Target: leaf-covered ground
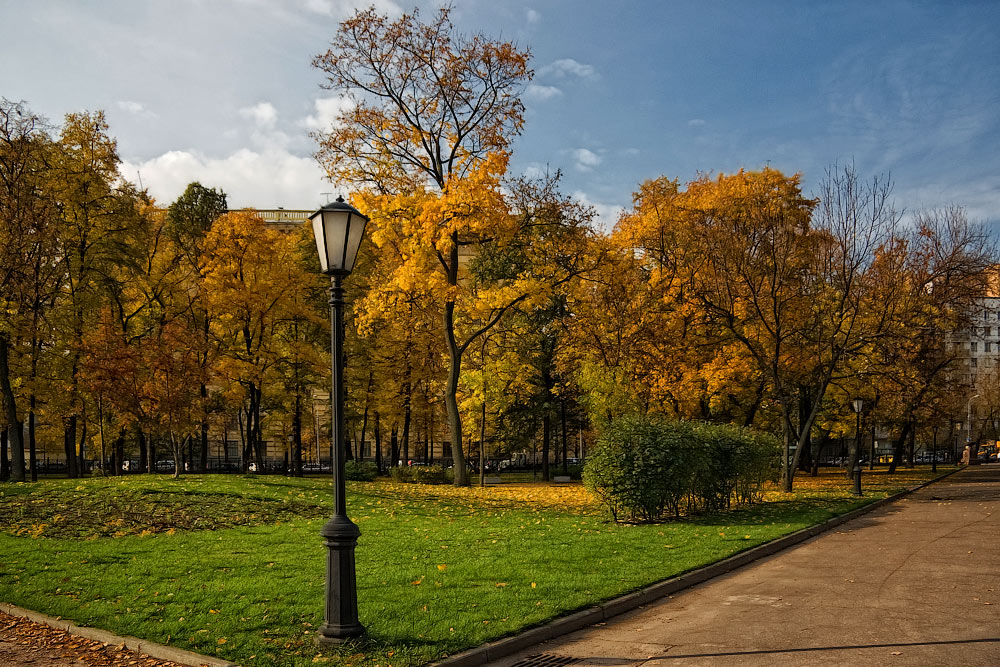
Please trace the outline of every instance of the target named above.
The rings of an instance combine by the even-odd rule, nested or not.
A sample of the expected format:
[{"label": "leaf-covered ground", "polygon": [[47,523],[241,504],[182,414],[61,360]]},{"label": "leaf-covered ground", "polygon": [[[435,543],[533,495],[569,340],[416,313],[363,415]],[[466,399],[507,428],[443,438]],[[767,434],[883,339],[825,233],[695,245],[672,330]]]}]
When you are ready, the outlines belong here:
[{"label": "leaf-covered ground", "polygon": [[[357,548],[358,593],[361,619],[368,629],[367,639],[329,654],[318,654],[312,639],[322,619],[325,550],[318,532],[332,504],[329,480],[323,479],[215,477],[133,477],[122,480],[49,480],[33,485],[3,486],[0,501],[0,527],[0,599],[82,623],[222,657],[249,667],[327,662],[340,665],[414,665],[488,641],[708,563],[840,513],[929,476],[929,470],[895,477],[866,476],[867,497],[853,498],[840,472],[797,480],[797,493],[768,492],[768,502],[751,508],[656,525],[625,526],[609,523],[580,486],[523,485],[465,489],[380,482],[349,485],[349,512],[363,532]],[[67,514],[69,506],[94,507],[93,518],[78,510],[71,527],[54,517]]]},{"label": "leaf-covered ground", "polygon": [[70,667],[183,667],[175,662],[159,660],[134,652],[123,647],[86,639],[23,618],[11,616],[0,612],[0,665],[11,666]]}]

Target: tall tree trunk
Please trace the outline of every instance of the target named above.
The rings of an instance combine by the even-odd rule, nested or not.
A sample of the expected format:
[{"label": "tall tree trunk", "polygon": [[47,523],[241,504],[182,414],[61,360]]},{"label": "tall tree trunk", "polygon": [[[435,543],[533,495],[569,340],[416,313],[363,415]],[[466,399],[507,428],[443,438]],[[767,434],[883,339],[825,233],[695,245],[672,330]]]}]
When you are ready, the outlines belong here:
[{"label": "tall tree trunk", "polygon": [[[811,408],[809,396],[805,387],[799,387],[799,421],[800,427],[807,422]],[[798,469],[804,472],[809,472],[812,467],[812,438],[809,437],[799,459]]]},{"label": "tall tree trunk", "polygon": [[783,488],[785,492],[791,492],[793,483],[793,475],[794,467],[790,465],[791,461],[791,442],[792,436],[788,413],[787,398],[782,397],[779,401],[783,418],[783,452],[781,464],[782,477],[781,478]]},{"label": "tall tree trunk", "polygon": [[146,473],[150,472],[146,435],[141,427],[137,429],[137,445],[139,452],[139,466],[138,473]]},{"label": "tall tree trunk", "polygon": [[80,436],[78,450],[78,466],[80,477],[83,477],[86,473],[86,458],[87,454],[86,447],[86,443],[88,432],[88,422],[85,417],[85,411],[82,415],[80,431]]},{"label": "tall tree trunk", "polygon": [[293,450],[292,471],[295,477],[302,477],[302,409],[300,388],[297,383],[296,389],[293,424]]},{"label": "tall tree trunk", "polygon": [[125,459],[125,432],[124,429],[119,431],[118,437],[116,439],[114,445],[116,460],[116,464],[114,474],[118,476],[123,474],[123,463]]},{"label": "tall tree trunk", "polygon": [[185,442],[179,441],[172,429],[169,435],[174,462],[174,467],[173,478],[178,479],[181,475],[181,459],[183,455],[183,449]]},{"label": "tall tree trunk", "polygon": [[563,475],[568,475],[567,450],[567,421],[566,402],[564,396],[561,400],[560,411],[562,451]]},{"label": "tall tree trunk", "polygon": [[445,399],[454,468],[454,485],[459,486],[468,486],[470,482],[466,468],[466,463],[462,443],[462,433],[461,418],[458,407],[457,398],[457,391],[461,368],[461,362],[462,354],[455,340],[453,311],[455,302],[447,302],[445,309],[445,329],[448,342],[449,364],[445,393]]},{"label": "tall tree trunk", "polygon": [[430,414],[430,424],[428,432],[428,447],[429,455],[427,459],[428,464],[433,464],[434,456],[434,436],[435,432],[434,427],[434,417],[435,413],[432,407]]},{"label": "tall tree trunk", "polygon": [[77,470],[76,447],[76,432],[77,416],[73,414],[66,419],[64,430],[64,447],[67,469],[67,474],[69,478],[77,478],[79,475]]},{"label": "tall tree trunk", "polygon": [[101,456],[101,476],[107,476],[107,455],[105,441],[103,406],[103,397],[99,393],[98,399],[99,436],[101,445],[100,444]]},{"label": "tall tree trunk", "polygon": [[914,468],[915,444],[915,439],[917,428],[916,419],[914,422],[910,432],[910,437],[908,440],[906,451],[907,465],[908,468]]},{"label": "tall tree trunk", "polygon": [[252,384],[252,391],[255,395],[255,399],[253,403],[254,414],[253,421],[254,427],[251,440],[258,474],[263,474],[265,471],[265,455],[263,447],[263,437],[261,420],[262,404],[262,387]]},{"label": "tall tree trunk", "polygon": [[402,434],[402,457],[404,464],[408,464],[409,460],[409,443],[411,420],[411,385],[409,379],[410,370],[407,367],[407,379],[404,385],[404,420]]},{"label": "tall tree trunk", "polygon": [[374,451],[376,467],[379,473],[382,474],[384,470],[381,441],[380,418],[380,413],[376,410],[374,413],[374,437],[375,453]]},{"label": "tall tree trunk", "polygon": [[815,445],[812,458],[812,466],[810,472],[810,476],[817,477],[818,475],[819,462],[822,456],[823,450],[829,439],[829,432],[824,431],[822,436]]},{"label": "tall tree trunk", "polygon": [[486,403],[484,399],[481,409],[481,418],[479,444],[479,468],[480,488],[485,487],[485,445],[486,423]]},{"label": "tall tree trunk", "polygon": [[9,480],[10,476],[10,468],[8,456],[8,431],[6,427],[0,430],[0,482],[5,482]]},{"label": "tall tree trunk", "polygon": [[366,394],[362,422],[360,440],[360,454],[359,459],[363,460],[365,453],[366,436],[368,423],[372,389],[373,387],[374,373],[373,369],[370,369],[368,383],[366,390]]},{"label": "tall tree trunk", "polygon": [[391,428],[390,437],[390,454],[391,458],[390,463],[390,467],[396,467],[400,464],[399,457],[398,425],[394,423]]},{"label": "tall tree trunk", "polygon": [[2,399],[6,421],[8,425],[8,440],[11,453],[10,480],[16,482],[26,482],[25,460],[24,455],[23,430],[19,425],[15,398],[10,377],[10,370],[8,360],[9,341],[5,333],[0,333],[0,399]]},{"label": "tall tree trunk", "polygon": [[906,441],[909,436],[912,425],[912,420],[908,419],[904,422],[902,431],[899,438],[893,442],[893,452],[888,471],[889,474],[894,474],[899,464],[902,460],[904,447]]},{"label": "tall tree trunk", "polygon": [[550,471],[549,460],[551,433],[549,412],[546,408],[542,418],[542,460],[541,464],[543,481],[550,481]]},{"label": "tall tree trunk", "polygon": [[249,409],[246,410],[247,420],[244,420],[245,407],[241,405],[237,414],[237,419],[240,435],[241,461],[241,472],[246,474],[248,470],[249,458],[249,448],[248,425],[246,422],[249,418]]},{"label": "tall tree trunk", "polygon": [[208,467],[209,433],[209,426],[207,412],[208,390],[205,384],[201,383],[199,389],[202,404],[200,426],[200,453],[198,471],[203,473],[207,471]]},{"label": "tall tree trunk", "polygon": [[[449,360],[448,375],[445,390],[445,401],[454,467],[454,485],[467,487],[470,483],[462,443],[462,425],[457,400],[457,392],[462,360],[462,350],[456,341],[454,316],[455,306],[455,299],[448,299],[445,304],[443,315],[444,330]],[[458,285],[458,270],[459,266],[458,247],[458,234],[455,230],[451,235],[451,245],[446,266],[446,277],[448,284],[454,287]]]},{"label": "tall tree trunk", "polygon": [[28,428],[29,464],[32,482],[37,482],[37,467],[36,430],[36,413],[35,415],[36,398],[33,392],[29,399]]}]

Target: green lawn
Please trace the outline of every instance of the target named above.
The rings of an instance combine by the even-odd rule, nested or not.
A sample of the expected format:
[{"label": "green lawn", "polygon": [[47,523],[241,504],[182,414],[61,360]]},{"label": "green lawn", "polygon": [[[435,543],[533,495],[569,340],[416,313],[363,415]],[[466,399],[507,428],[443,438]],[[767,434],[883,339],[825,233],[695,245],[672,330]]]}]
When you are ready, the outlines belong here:
[{"label": "green lawn", "polygon": [[164,476],[140,476],[122,479],[56,480],[0,487],[0,600],[105,629],[225,658],[244,665],[304,665],[316,662],[350,665],[419,665],[719,559],[829,517],[930,476],[929,470],[890,478],[883,475],[865,476],[869,494],[863,501],[851,497],[841,477],[805,478],[794,495],[771,492],[767,502],[754,508],[657,525],[624,526],[608,523],[579,485],[546,486],[534,485],[461,489],[375,482],[349,484],[349,512],[362,531],[357,551],[358,591],[361,620],[369,629],[366,639],[321,656],[312,640],[322,619],[325,551],[318,533],[332,505],[330,484],[327,480],[274,477],[190,476],[176,481]]}]

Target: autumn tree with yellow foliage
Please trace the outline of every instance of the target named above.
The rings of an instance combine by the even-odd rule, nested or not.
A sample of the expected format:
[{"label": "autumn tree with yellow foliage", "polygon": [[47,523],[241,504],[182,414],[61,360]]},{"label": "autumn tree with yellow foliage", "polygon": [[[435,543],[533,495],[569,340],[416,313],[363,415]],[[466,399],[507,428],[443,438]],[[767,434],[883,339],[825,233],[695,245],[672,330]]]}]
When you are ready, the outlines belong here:
[{"label": "autumn tree with yellow foliage", "polygon": [[[498,280],[482,281],[468,275],[464,262],[488,245],[495,249],[529,246],[539,238],[537,211],[556,200],[550,197],[528,211],[505,198],[501,185],[507,172],[510,144],[523,125],[523,106],[518,95],[533,73],[528,66],[529,53],[510,42],[458,34],[450,19],[450,8],[443,8],[425,24],[416,10],[393,21],[370,8],[341,23],[330,49],[313,60],[328,78],[326,86],[348,97],[352,104],[336,118],[330,130],[317,136],[320,147],[317,155],[332,181],[358,188],[357,205],[371,217],[371,238],[378,247],[390,243],[401,250],[383,290],[411,290],[417,285],[441,305],[441,329],[448,366],[444,395],[458,486],[468,484],[461,418],[457,396],[463,356],[468,348],[500,321],[508,311],[531,298],[542,298],[553,283],[565,279],[562,267],[536,265]],[[556,225],[572,227],[585,223],[567,207],[568,216],[548,218]],[[553,192],[547,185],[540,185],[536,193]]]}]

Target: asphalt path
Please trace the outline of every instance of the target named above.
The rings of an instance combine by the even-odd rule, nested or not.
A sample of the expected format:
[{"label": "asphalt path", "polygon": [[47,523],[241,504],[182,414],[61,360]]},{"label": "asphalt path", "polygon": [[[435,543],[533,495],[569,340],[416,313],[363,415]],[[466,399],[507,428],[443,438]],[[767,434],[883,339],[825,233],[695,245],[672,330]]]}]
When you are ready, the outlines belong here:
[{"label": "asphalt path", "polygon": [[555,639],[490,664],[497,667],[557,665],[654,665],[658,667],[799,666],[803,665],[1000,667],[1000,464],[973,466],[795,547],[609,621]]}]

